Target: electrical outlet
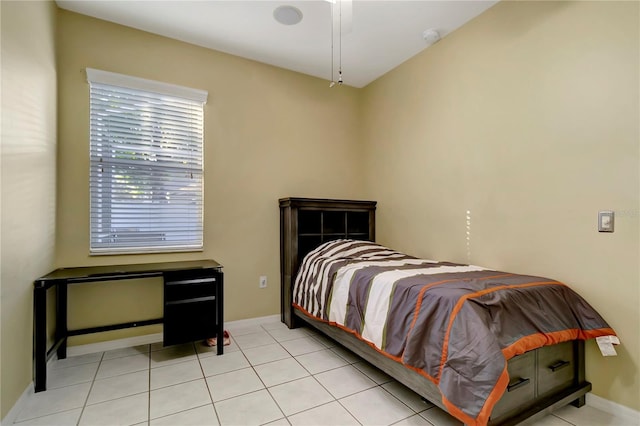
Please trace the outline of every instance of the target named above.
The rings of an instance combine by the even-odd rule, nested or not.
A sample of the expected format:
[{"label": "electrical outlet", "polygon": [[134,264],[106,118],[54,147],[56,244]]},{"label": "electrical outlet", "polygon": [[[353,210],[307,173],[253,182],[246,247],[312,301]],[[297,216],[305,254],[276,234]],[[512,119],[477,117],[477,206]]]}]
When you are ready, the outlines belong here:
[{"label": "electrical outlet", "polygon": [[267,286],[267,276],[260,276],[259,281],[259,288],[266,288]]}]

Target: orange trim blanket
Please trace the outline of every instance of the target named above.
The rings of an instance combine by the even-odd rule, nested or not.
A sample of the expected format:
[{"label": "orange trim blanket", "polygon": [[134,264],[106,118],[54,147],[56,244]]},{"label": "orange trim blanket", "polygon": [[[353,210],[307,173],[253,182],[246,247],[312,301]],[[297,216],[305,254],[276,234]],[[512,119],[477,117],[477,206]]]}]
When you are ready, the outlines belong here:
[{"label": "orange trim blanket", "polygon": [[506,273],[475,266],[418,259],[370,242],[346,240],[338,240],[323,244],[306,256],[297,275],[293,293],[294,306],[308,315],[337,326],[363,340],[379,352],[426,377],[439,387],[444,404],[452,415],[469,425],[486,425],[492,410],[508,386],[507,361],[512,357],[543,346],[578,339],[586,339],[616,334],[596,311],[580,296],[564,284],[546,278]]}]

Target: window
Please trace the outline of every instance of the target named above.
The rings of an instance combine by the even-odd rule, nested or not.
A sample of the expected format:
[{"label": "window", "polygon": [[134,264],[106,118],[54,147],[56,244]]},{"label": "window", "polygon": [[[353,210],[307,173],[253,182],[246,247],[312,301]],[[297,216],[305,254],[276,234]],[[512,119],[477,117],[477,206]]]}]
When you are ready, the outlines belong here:
[{"label": "window", "polygon": [[203,109],[208,92],[87,68],[90,89],[90,254],[102,254],[189,251],[203,250]]}]

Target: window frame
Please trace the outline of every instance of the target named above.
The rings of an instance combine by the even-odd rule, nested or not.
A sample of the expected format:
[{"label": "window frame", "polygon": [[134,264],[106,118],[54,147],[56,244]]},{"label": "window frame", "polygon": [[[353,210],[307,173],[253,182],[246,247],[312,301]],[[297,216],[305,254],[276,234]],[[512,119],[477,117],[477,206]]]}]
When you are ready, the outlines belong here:
[{"label": "window frame", "polygon": [[[187,252],[204,251],[204,166],[205,160],[204,125],[204,108],[208,95],[207,91],[105,71],[87,68],[86,72],[89,85],[89,212],[89,252],[90,256],[107,255]],[[103,171],[94,171],[98,163],[95,158],[95,152],[105,146],[114,153],[114,145],[122,145],[122,142],[108,141],[103,145],[94,138],[94,124],[97,120],[92,102],[100,103],[94,97],[94,89],[109,91],[112,86],[114,95],[121,90],[133,99],[148,97],[161,103],[160,114],[164,114],[164,108],[168,108],[171,99],[193,105],[184,117],[191,116],[195,110],[199,120],[196,126],[198,137],[190,136],[175,143],[175,150],[169,155],[163,155],[167,140],[163,134],[157,142],[153,136],[147,146],[134,140],[130,142],[136,154],[156,151],[156,155],[174,161],[182,154],[191,152],[188,148],[193,143],[199,152],[195,160],[199,165],[194,169],[194,174],[199,173],[200,183],[194,188],[199,195],[197,206],[186,211],[199,213],[199,219],[185,222],[196,224],[193,239],[186,238],[178,243],[150,244],[153,240],[153,235],[147,236],[148,240],[144,241],[144,236],[128,246],[122,246],[129,236],[118,236],[114,227],[108,231],[113,241],[98,243],[100,225],[93,222],[102,216],[95,214],[94,205],[99,202],[94,199],[102,186],[94,182]],[[176,168],[164,161],[159,165],[134,159],[130,169],[137,171],[135,179],[142,180],[146,174],[156,177],[159,170],[166,174],[175,173]],[[172,236],[169,231],[176,232],[174,224],[181,223],[182,218],[170,221],[164,229],[157,226],[160,221],[146,220],[160,229],[161,241],[168,235]],[[148,208],[150,215],[166,214],[167,210],[158,205],[159,198],[151,189],[152,196]],[[159,128],[168,124],[157,122],[166,120],[153,114],[151,122]],[[113,178],[107,178],[108,186],[113,187],[118,184]],[[140,226],[131,235],[144,233],[145,226]],[[111,210],[115,197],[106,202]],[[117,167],[118,160],[109,163],[111,167]],[[162,191],[167,191],[165,184],[161,181]],[[136,135],[136,130],[127,129],[131,134]],[[133,202],[126,209],[135,208]],[[183,194],[193,194],[193,191],[187,191]],[[141,115],[142,108],[135,113]]]}]

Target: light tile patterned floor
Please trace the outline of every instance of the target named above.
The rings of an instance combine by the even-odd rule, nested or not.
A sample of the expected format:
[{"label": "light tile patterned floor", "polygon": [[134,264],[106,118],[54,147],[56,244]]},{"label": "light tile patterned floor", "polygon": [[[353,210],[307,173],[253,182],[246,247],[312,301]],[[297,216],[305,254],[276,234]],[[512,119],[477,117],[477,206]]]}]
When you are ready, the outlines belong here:
[{"label": "light tile patterned floor", "polygon": [[[307,328],[289,330],[280,322],[270,321],[256,326],[229,328],[232,339],[223,356],[216,356],[213,348],[204,347],[200,342],[164,348],[160,343],[74,357],[49,364],[48,390],[32,395],[23,407],[14,424],[19,426],[36,425],[264,425],[401,425],[448,426],[461,424],[439,408],[421,400],[417,395],[358,357]],[[634,423],[587,406],[580,409],[567,406],[533,424],[538,426],[603,425],[630,426]]]}]

